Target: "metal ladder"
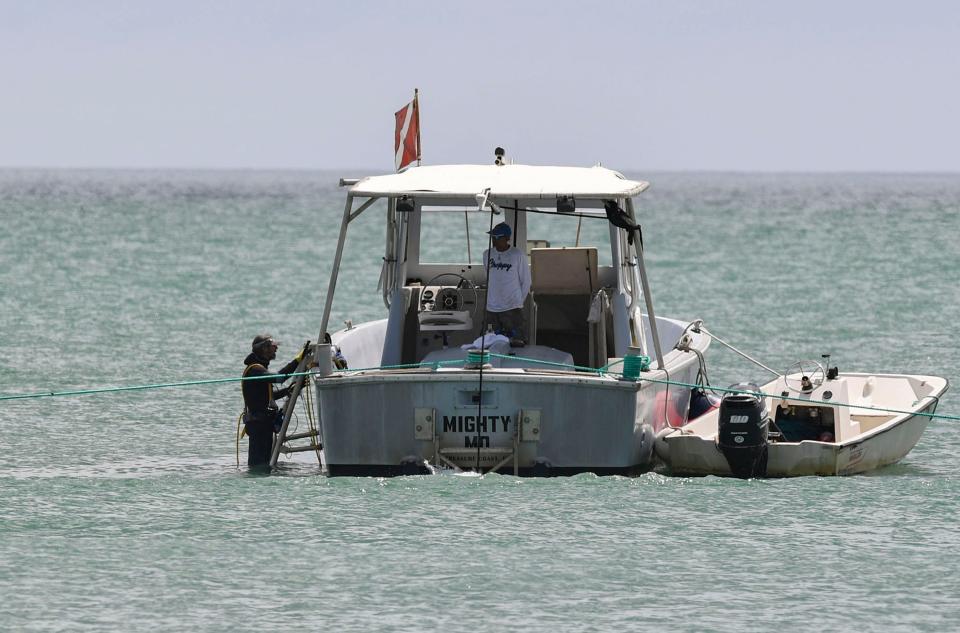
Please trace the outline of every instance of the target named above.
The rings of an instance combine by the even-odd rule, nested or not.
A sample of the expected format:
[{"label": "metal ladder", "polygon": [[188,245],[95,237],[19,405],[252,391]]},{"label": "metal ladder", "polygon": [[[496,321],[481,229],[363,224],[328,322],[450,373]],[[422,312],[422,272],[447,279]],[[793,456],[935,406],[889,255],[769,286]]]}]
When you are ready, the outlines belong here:
[{"label": "metal ladder", "polygon": [[[318,462],[322,467],[320,452],[322,445],[319,428],[314,428],[312,421],[310,430],[288,435],[287,432],[297,400],[303,390],[307,376],[303,375],[296,377],[292,392],[288,398],[284,408],[284,416],[280,431],[275,435],[270,464],[271,469],[276,466],[280,453],[289,454],[298,452],[315,451],[317,456]],[[305,353],[293,373],[303,373],[314,355],[315,345],[311,345]],[[309,444],[296,446],[287,445],[287,442],[300,439],[309,439]]]}]

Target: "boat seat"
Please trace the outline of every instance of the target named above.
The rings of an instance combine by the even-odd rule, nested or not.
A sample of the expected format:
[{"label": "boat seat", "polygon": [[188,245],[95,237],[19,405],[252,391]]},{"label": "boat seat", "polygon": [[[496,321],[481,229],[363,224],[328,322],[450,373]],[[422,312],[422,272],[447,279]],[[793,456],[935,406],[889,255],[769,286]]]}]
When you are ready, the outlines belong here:
[{"label": "boat seat", "polygon": [[601,288],[598,269],[598,253],[596,247],[559,247],[555,248],[534,248],[530,250],[531,280],[531,289],[536,302],[536,322],[531,324],[531,329],[535,329],[538,343],[570,351],[578,365],[598,366],[599,358],[591,343],[593,326],[588,323],[591,302],[594,296]]},{"label": "boat seat", "polygon": [[592,296],[595,290],[600,288],[597,249],[593,247],[560,247],[558,248],[534,248],[530,250],[531,288],[536,295],[581,295]]}]

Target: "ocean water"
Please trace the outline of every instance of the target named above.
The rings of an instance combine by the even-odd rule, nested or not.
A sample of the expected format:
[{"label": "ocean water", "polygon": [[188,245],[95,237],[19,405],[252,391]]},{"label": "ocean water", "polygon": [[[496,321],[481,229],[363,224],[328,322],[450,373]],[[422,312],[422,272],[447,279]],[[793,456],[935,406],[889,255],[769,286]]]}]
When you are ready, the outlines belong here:
[{"label": "ocean water", "polygon": [[[305,458],[266,477],[236,467],[236,422],[241,406],[238,383],[0,402],[0,631],[452,630],[943,631],[960,629],[960,537],[958,518],[960,439],[957,421],[935,421],[903,463],[860,477],[748,481],[664,476],[519,479],[506,475],[327,479]],[[236,377],[253,335],[266,329],[282,341],[278,360],[288,360],[306,339],[316,339],[344,199],[336,179],[355,172],[47,171],[0,170],[0,395]],[[829,352],[840,370],[960,375],[954,323],[960,311],[960,175],[836,174],[628,174],[654,183],[639,205],[657,314],[702,319],[711,330],[774,368]],[[376,289],[382,253],[382,212],[371,209],[352,226],[332,323],[380,318],[384,308]],[[715,345],[708,358],[714,385],[764,377],[762,371]],[[465,246],[437,234],[436,252],[460,252]],[[960,400],[950,390],[938,412],[960,414]]]}]

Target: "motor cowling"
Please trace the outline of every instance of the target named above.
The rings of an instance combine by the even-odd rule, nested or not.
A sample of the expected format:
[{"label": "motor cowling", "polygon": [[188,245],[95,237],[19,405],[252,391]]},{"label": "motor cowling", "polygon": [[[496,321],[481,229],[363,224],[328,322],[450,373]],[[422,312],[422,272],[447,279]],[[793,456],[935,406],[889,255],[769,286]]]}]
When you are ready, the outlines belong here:
[{"label": "motor cowling", "polygon": [[730,387],[731,393],[727,393],[721,400],[719,414],[717,444],[727,461],[734,476],[746,478],[766,475],[769,420],[763,397],[759,395],[759,387],[754,383],[738,383]]}]

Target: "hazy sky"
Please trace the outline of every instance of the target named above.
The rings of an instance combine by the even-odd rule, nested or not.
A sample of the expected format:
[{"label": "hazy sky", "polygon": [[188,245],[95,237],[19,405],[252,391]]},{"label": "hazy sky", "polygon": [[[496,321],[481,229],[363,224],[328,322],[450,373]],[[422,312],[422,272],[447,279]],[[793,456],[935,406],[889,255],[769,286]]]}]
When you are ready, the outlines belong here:
[{"label": "hazy sky", "polygon": [[448,1],[363,2],[222,1],[0,0],[0,166],[98,167],[355,168],[392,171],[393,115],[420,88],[424,163],[491,162],[493,147],[501,144],[515,161],[540,164],[604,165],[623,170],[960,171],[960,1],[718,1],[598,2]]}]

